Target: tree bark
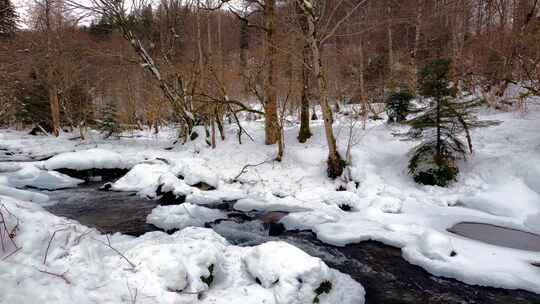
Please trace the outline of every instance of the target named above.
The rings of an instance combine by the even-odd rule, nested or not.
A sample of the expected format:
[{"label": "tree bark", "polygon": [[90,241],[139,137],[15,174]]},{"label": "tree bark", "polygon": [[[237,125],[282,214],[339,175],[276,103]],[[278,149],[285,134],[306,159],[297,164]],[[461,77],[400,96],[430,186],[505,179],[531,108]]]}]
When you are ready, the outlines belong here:
[{"label": "tree bark", "polygon": [[266,35],[266,58],[268,61],[267,75],[265,89],[265,99],[264,103],[265,113],[265,143],[268,145],[278,143],[279,136],[279,132],[277,110],[277,97],[275,84],[276,68],[276,52],[275,45],[276,47],[275,32],[275,0],[265,0],[264,12]]},{"label": "tree bark", "polygon": [[[298,139],[300,143],[305,143],[312,135],[310,128],[310,120],[309,109],[310,105],[309,98],[309,81],[310,75],[309,66],[310,46],[309,42],[302,39],[303,46],[302,53],[302,76],[301,98],[300,117],[300,129]],[[308,26],[306,17],[302,13],[301,8],[297,6],[297,10],[299,15],[299,20],[303,35],[306,36],[308,33]]]},{"label": "tree bark", "polygon": [[59,136],[60,128],[60,109],[58,97],[58,91],[55,83],[54,74],[54,65],[52,61],[52,39],[51,14],[51,0],[45,0],[45,10],[46,42],[46,54],[47,76],[48,97],[51,115],[51,124],[52,134],[57,137]]}]

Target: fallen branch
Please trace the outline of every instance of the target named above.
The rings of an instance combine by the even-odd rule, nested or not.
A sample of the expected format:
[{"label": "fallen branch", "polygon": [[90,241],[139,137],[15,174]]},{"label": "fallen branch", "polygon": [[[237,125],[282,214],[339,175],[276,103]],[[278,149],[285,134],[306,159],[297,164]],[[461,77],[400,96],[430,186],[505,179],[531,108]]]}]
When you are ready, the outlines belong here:
[{"label": "fallen branch", "polygon": [[242,167],[241,171],[235,177],[233,180],[233,181],[237,181],[239,177],[243,174],[247,172],[246,169],[250,167],[256,167],[262,165],[262,164],[274,161],[276,159],[268,159],[270,160],[266,160],[257,164],[248,164]]},{"label": "fallen branch", "polygon": [[42,270],[38,268],[35,268],[40,272],[46,274],[62,279],[66,284],[71,285],[71,281],[64,275],[68,272],[67,271],[61,274],[59,274],[51,272],[44,270]]}]

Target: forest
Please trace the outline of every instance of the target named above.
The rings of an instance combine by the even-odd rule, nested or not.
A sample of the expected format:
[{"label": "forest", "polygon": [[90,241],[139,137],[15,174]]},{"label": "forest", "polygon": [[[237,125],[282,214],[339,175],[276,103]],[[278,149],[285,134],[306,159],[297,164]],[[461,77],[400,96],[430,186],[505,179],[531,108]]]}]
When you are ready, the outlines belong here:
[{"label": "forest", "polygon": [[374,304],[380,303],[540,303],[540,0],[0,0],[0,283],[0,303],[166,303]]}]

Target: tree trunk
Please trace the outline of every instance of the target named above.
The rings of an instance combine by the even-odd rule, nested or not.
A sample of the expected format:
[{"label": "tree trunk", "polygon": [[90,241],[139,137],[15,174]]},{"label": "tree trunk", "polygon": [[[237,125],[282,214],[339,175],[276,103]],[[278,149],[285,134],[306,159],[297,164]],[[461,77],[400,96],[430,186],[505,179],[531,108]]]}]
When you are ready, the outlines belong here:
[{"label": "tree trunk", "polygon": [[362,109],[363,129],[365,129],[369,111],[369,105],[367,96],[366,92],[364,75],[364,58],[363,41],[363,37],[360,36],[358,44],[359,60],[359,81],[360,93]]},{"label": "tree trunk", "polygon": [[267,145],[274,144],[278,141],[279,134],[277,110],[277,98],[275,85],[276,67],[276,52],[275,45],[276,47],[275,34],[275,0],[266,0],[264,8],[264,13],[266,33],[266,58],[268,61],[268,66],[266,83],[265,88],[265,98],[264,102],[265,114],[265,142]]},{"label": "tree trunk", "polygon": [[317,35],[315,23],[315,17],[312,11],[312,7],[306,7],[305,1],[303,1],[303,10],[307,16],[308,26],[309,29],[307,38],[310,44],[312,52],[313,70],[316,76],[319,90],[320,102],[324,123],[325,132],[326,136],[329,153],[327,164],[327,175],[331,178],[336,178],[342,175],[344,167],[344,163],[338,151],[335,137],[333,131],[333,123],[332,110],[328,100],[328,94],[327,83],[320,53],[320,43],[317,39]]},{"label": "tree trunk", "polygon": [[59,136],[60,130],[60,116],[59,101],[56,86],[52,85],[52,86],[49,90],[49,101],[51,113],[51,120],[52,134],[57,137]]},{"label": "tree trunk", "polygon": [[46,79],[48,90],[48,95],[49,103],[51,114],[51,124],[52,134],[57,137],[59,136],[60,128],[60,109],[58,97],[58,90],[55,83],[54,74],[54,65],[52,61],[52,38],[51,15],[51,0],[45,0],[45,15],[46,37],[46,60],[47,70]]},{"label": "tree trunk", "polygon": [[[305,143],[312,135],[310,128],[310,122],[309,109],[310,105],[309,100],[309,79],[310,73],[309,68],[310,44],[302,39],[303,48],[302,51],[302,76],[301,98],[300,117],[300,129],[298,139],[300,143]],[[306,17],[302,13],[301,8],[297,6],[297,10],[300,17],[300,23],[302,32],[305,37],[308,33],[308,26]]]},{"label": "tree trunk", "polygon": [[388,18],[387,30],[388,48],[388,61],[390,77],[389,76],[390,84],[390,90],[394,90],[395,83],[394,82],[394,64],[393,41],[392,20],[392,12],[390,4],[389,4],[387,8]]}]

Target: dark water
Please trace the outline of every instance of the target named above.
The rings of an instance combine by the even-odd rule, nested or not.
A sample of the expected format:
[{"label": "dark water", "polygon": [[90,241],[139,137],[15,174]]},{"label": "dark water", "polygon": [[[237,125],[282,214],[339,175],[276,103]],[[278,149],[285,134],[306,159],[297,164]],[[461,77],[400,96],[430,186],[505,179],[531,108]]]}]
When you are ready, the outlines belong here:
[{"label": "dark water", "polygon": [[535,251],[540,252],[540,236],[535,234],[518,230],[492,225],[488,224],[468,222],[463,222],[458,224],[447,230],[450,232],[472,239],[494,245],[507,247],[524,250]]},{"label": "dark water", "polygon": [[[320,257],[331,267],[348,274],[363,285],[366,290],[366,304],[427,303],[439,304],[478,303],[499,303],[504,304],[540,303],[540,295],[529,293],[524,291],[508,290],[467,285],[455,280],[436,277],[417,266],[409,264],[402,258],[400,249],[372,241],[341,247],[329,246],[317,240],[312,233],[304,231],[285,232],[277,236],[269,236],[269,222],[278,218],[284,214],[248,214],[240,215],[236,212],[231,214],[230,219],[216,223],[209,223],[210,227],[234,244],[241,246],[250,246],[273,240],[279,240],[291,243],[313,256]],[[108,233],[119,232],[138,235],[158,229],[145,223],[146,217],[158,202],[140,198],[130,193],[103,191],[97,190],[102,183],[85,183],[79,188],[45,192],[59,203],[46,208],[52,213],[74,219],[84,224]]]},{"label": "dark water", "polygon": [[62,216],[76,220],[82,224],[91,227],[96,228],[104,233],[112,233],[119,232],[136,236],[143,234],[149,231],[155,230],[155,227],[146,223],[146,216],[158,205],[157,201],[149,200],[141,198],[134,193],[124,192],[100,191],[99,187],[104,183],[100,182],[87,182],[76,188],[51,191],[41,191],[50,197],[51,202],[56,202],[54,205],[46,206],[45,209],[58,216]]}]

